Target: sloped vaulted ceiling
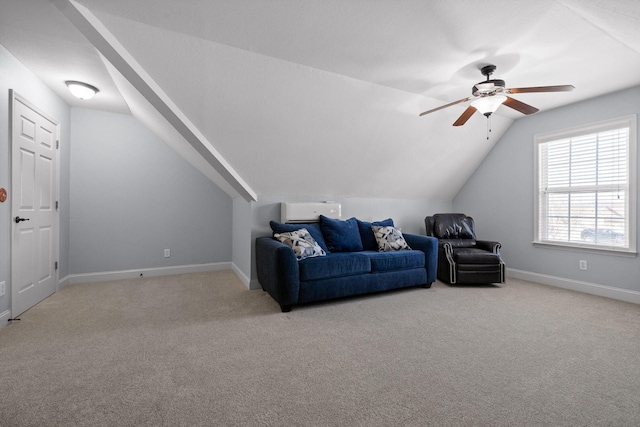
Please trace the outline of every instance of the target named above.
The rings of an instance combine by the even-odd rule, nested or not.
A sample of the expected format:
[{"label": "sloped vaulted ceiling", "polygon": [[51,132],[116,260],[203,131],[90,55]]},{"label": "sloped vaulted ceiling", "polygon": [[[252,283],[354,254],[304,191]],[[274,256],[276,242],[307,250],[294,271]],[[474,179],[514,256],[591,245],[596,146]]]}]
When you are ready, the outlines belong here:
[{"label": "sloped vaulted ceiling", "polygon": [[[492,117],[490,139],[486,140],[487,120],[478,113],[462,127],[450,126],[467,106],[462,104],[420,118],[417,113],[469,95],[473,84],[484,79],[478,67],[491,63],[499,67],[494,77],[506,80],[508,87],[566,84],[577,86],[572,93],[524,94],[517,98],[544,110],[640,84],[640,3],[634,0],[613,2],[565,0],[519,1],[505,0],[469,1],[272,0],[192,0],[176,2],[171,0],[81,0],[69,3],[86,9],[105,27],[152,80],[252,192],[262,194],[421,199],[451,199],[513,121],[522,116],[502,106]],[[110,78],[107,88],[119,88],[117,96],[150,127],[160,128],[160,120],[108,63],[101,68]],[[0,42],[28,66],[30,61],[12,34],[0,31]],[[22,0],[26,4],[55,10],[48,1]],[[46,82],[52,78],[32,60],[32,69]],[[165,133],[179,151],[179,138],[169,129]],[[50,84],[67,99],[62,87]]]}]

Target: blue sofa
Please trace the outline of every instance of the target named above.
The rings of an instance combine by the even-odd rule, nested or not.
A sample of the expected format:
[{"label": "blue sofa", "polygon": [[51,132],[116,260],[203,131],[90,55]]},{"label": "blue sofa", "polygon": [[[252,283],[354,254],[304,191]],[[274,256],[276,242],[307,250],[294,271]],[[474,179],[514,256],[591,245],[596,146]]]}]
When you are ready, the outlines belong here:
[{"label": "blue sofa", "polygon": [[[274,235],[256,238],[256,263],[258,282],[274,298],[284,312],[290,311],[294,305],[298,304],[414,286],[429,288],[436,279],[438,244],[437,238],[423,235],[400,233],[409,248],[402,250],[381,251],[371,226],[394,226],[391,219],[375,222],[367,222],[352,218],[345,221],[331,220],[321,216],[319,223],[293,224],[270,223]],[[273,237],[305,228],[322,249],[323,255],[298,259],[293,248]]]}]

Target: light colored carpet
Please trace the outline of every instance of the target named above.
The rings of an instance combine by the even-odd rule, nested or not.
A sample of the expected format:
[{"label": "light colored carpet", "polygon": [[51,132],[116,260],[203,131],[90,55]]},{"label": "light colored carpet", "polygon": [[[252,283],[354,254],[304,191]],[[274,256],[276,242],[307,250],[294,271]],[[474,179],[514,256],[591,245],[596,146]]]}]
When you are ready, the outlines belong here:
[{"label": "light colored carpet", "polygon": [[71,285],[23,314],[20,321],[0,331],[0,426],[305,426],[640,426],[640,306],[512,279],[505,286],[451,287],[437,282],[431,289],[418,288],[297,307],[285,315],[265,291],[248,291],[231,271]]}]

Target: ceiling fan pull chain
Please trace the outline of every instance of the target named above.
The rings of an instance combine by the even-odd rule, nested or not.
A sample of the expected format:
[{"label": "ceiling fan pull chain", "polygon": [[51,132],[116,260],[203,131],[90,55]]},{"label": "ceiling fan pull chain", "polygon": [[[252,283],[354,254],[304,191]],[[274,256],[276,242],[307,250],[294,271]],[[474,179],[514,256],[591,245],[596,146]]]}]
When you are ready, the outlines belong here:
[{"label": "ceiling fan pull chain", "polygon": [[491,126],[490,122],[491,118],[491,115],[488,115],[487,118],[487,138],[485,139],[489,140],[489,134],[491,131]]}]

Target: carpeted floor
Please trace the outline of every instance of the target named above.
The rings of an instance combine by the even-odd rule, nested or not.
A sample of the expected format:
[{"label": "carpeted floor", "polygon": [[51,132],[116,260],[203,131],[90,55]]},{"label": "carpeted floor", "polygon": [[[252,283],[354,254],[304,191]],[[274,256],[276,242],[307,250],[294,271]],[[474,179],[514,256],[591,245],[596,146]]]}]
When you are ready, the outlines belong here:
[{"label": "carpeted floor", "polygon": [[437,282],[431,289],[418,288],[297,307],[285,315],[265,292],[247,290],[231,271],[71,285],[23,314],[20,321],[0,330],[0,426],[513,426],[640,426],[640,306],[512,279],[505,286],[451,287]]}]

